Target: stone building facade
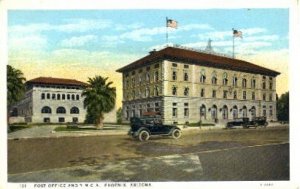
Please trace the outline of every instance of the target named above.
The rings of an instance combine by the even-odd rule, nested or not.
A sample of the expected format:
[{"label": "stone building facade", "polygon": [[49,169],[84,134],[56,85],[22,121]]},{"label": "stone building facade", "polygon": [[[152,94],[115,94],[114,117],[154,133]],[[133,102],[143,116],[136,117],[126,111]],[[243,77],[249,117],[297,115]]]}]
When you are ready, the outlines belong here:
[{"label": "stone building facade", "polygon": [[172,123],[178,124],[202,122],[203,123],[210,123],[212,122],[225,123],[229,120],[240,117],[246,117],[265,116],[269,120],[277,121],[276,114],[276,76],[280,73],[245,61],[218,55],[207,52],[194,50],[181,47],[167,47],[159,51],[153,51],[148,55],[124,67],[116,70],[123,74],[123,115],[125,120],[129,120],[130,117],[137,116],[141,116],[147,112],[156,112],[161,115],[162,121],[167,124]]},{"label": "stone building facade", "polygon": [[87,84],[76,80],[68,79],[45,77],[39,77],[26,82],[26,93],[24,99],[23,99],[15,105],[12,111],[12,118],[17,117],[20,119],[21,118],[26,122],[39,123],[48,122],[46,123],[84,122],[86,113],[83,103],[84,99],[81,95],[83,90]]}]

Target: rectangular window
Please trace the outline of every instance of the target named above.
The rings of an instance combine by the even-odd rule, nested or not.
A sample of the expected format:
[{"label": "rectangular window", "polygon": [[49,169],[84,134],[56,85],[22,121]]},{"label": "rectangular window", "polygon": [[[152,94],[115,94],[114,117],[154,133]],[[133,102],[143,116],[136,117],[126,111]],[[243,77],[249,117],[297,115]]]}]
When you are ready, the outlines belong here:
[{"label": "rectangular window", "polygon": [[252,92],[252,100],[255,100],[255,92]]},{"label": "rectangular window", "polygon": [[269,115],[272,116],[273,116],[273,110],[272,106],[270,106]]},{"label": "rectangular window", "polygon": [[73,123],[78,123],[78,118],[77,117],[73,117],[72,120]]},{"label": "rectangular window", "polygon": [[172,111],[172,115],[173,117],[177,117],[177,108],[173,108]]},{"label": "rectangular window", "polygon": [[177,80],[177,73],[178,72],[174,71],[172,73],[172,78],[173,80]]},{"label": "rectangular window", "polygon": [[59,123],[61,123],[65,122],[65,118],[63,117],[59,117],[58,119]]},{"label": "rectangular window", "polygon": [[177,87],[175,86],[173,86],[172,91],[172,95],[177,95]]},{"label": "rectangular window", "polygon": [[189,94],[189,88],[187,86],[184,90],[184,96],[188,96]]},{"label": "rectangular window", "polygon": [[184,65],[184,68],[189,68],[189,65]]},{"label": "rectangular window", "polygon": [[263,94],[263,99],[265,102],[266,98],[266,94]]},{"label": "rectangular window", "polygon": [[44,120],[44,123],[50,123],[50,118],[44,118],[43,122]]},{"label": "rectangular window", "polygon": [[184,74],[184,81],[188,81],[188,73],[186,71]]},{"label": "rectangular window", "polygon": [[269,87],[269,89],[272,90],[273,88],[273,84],[270,80]]},{"label": "rectangular window", "polygon": [[243,91],[243,100],[246,100],[246,91]]},{"label": "rectangular window", "polygon": [[234,91],[233,98],[236,99],[237,99],[237,91]]},{"label": "rectangular window", "polygon": [[159,75],[158,71],[155,71],[154,78],[155,81],[157,82],[159,79]]},{"label": "rectangular window", "polygon": [[177,64],[176,63],[172,63],[172,67],[177,67]]},{"label": "rectangular window", "polygon": [[47,99],[50,99],[50,95],[51,94],[47,93]]},{"label": "rectangular window", "polygon": [[184,110],[184,117],[189,117],[189,108],[185,107]]},{"label": "rectangular window", "polygon": [[272,99],[273,95],[271,93],[269,96],[269,101],[273,101],[273,97]]},{"label": "rectangular window", "polygon": [[154,68],[155,66],[155,68],[159,68],[159,64],[155,64]]},{"label": "rectangular window", "polygon": [[216,98],[216,90],[213,90],[212,93],[212,98]]},{"label": "rectangular window", "polygon": [[201,97],[205,97],[205,89],[203,88],[202,87],[200,95]]},{"label": "rectangular window", "polygon": [[224,90],[226,91],[223,91],[223,98],[226,99],[227,99],[227,97],[228,91]]}]

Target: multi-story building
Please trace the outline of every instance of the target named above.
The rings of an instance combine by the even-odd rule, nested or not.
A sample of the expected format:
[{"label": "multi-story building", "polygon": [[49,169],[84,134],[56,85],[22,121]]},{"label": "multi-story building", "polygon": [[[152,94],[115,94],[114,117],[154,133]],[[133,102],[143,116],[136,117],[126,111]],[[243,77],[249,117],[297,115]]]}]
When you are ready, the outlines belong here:
[{"label": "multi-story building", "polygon": [[52,123],[75,122],[84,122],[86,113],[83,103],[83,98],[81,95],[83,90],[88,84],[75,80],[69,79],[56,78],[48,77],[39,77],[34,79],[33,79],[26,82],[26,93],[24,98],[20,102],[15,105],[12,111],[12,116],[21,118],[21,121],[37,123],[47,122]]},{"label": "multi-story building", "polygon": [[180,124],[188,122],[218,122],[223,123],[230,119],[241,117],[265,116],[269,120],[276,120],[276,76],[281,73],[248,62],[210,52],[201,51],[177,46],[175,47],[167,47],[159,51],[151,51],[150,54],[116,71],[123,74],[123,115],[126,120],[134,116],[140,116],[147,112],[155,112],[160,113],[163,123],[176,123]]}]

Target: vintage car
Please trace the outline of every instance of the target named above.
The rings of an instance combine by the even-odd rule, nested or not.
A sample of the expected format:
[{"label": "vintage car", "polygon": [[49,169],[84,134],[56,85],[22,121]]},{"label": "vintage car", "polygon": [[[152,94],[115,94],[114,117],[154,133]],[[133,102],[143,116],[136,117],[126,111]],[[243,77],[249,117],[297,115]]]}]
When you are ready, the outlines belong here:
[{"label": "vintage car", "polygon": [[242,126],[243,128],[247,128],[247,123],[249,122],[249,118],[245,117],[243,118],[237,118],[232,121],[227,122],[226,127],[227,128],[231,128],[237,126]]},{"label": "vintage car", "polygon": [[171,136],[175,139],[177,139],[181,137],[181,129],[174,125],[165,125],[161,123],[160,119],[143,117],[140,118],[136,117],[132,117],[130,120],[130,124],[131,128],[128,133],[128,135],[133,136],[131,137],[141,140],[139,141],[144,141],[148,140],[151,136],[157,135],[166,136]]},{"label": "vintage car", "polygon": [[266,119],[266,117],[254,117],[252,120],[247,123],[247,127],[251,126],[258,127],[258,126],[265,127],[269,124],[268,123]]},{"label": "vintage car", "polygon": [[231,128],[237,126],[242,126],[244,128],[255,127],[255,128],[259,126],[264,127],[266,127],[268,124],[267,120],[266,122],[266,117],[256,117],[252,118],[251,122],[249,119],[250,118],[245,117],[243,118],[239,118],[232,120],[234,121],[227,122],[226,127],[227,128]]}]

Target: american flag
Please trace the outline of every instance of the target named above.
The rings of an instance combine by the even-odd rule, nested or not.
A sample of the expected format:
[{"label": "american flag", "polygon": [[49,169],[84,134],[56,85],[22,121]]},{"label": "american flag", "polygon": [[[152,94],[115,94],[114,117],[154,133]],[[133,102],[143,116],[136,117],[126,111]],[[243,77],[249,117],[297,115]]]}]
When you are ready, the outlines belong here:
[{"label": "american flag", "polygon": [[233,35],[234,37],[238,37],[243,38],[242,33],[243,32],[233,29]]},{"label": "american flag", "polygon": [[171,19],[167,19],[167,27],[176,28],[176,30],[178,25],[177,21]]}]

